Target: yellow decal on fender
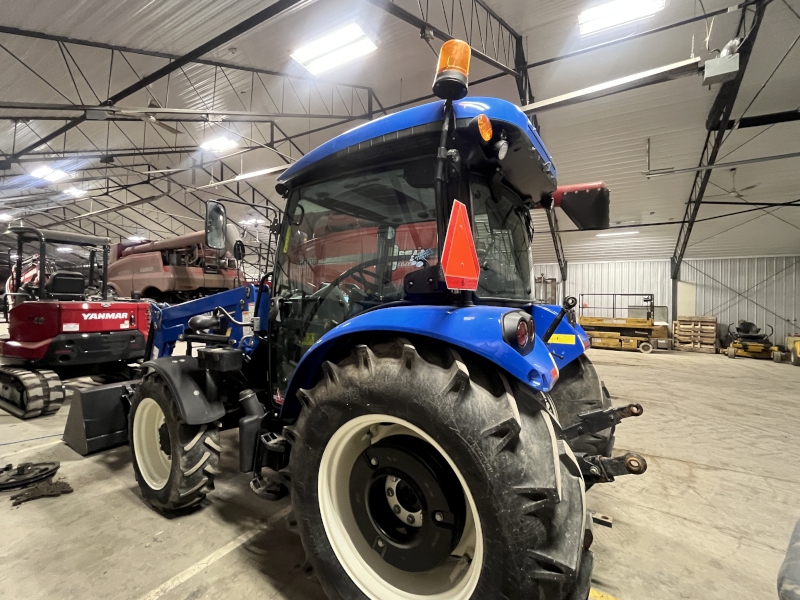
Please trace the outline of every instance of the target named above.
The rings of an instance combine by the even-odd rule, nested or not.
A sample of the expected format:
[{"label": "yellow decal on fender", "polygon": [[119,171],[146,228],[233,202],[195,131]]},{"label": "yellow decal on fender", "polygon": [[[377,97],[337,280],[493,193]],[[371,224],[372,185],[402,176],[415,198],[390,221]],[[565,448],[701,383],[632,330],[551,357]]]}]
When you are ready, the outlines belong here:
[{"label": "yellow decal on fender", "polygon": [[306,333],[302,341],[302,345],[305,346],[310,346],[314,344],[316,340],[314,334],[312,333]]},{"label": "yellow decal on fender", "polygon": [[548,343],[553,344],[572,345],[576,345],[576,336],[569,334],[553,334],[550,339]]},{"label": "yellow decal on fender", "polygon": [[286,235],[285,237],[284,246],[283,250],[284,254],[288,252],[290,243],[291,233],[291,229],[287,229]]}]

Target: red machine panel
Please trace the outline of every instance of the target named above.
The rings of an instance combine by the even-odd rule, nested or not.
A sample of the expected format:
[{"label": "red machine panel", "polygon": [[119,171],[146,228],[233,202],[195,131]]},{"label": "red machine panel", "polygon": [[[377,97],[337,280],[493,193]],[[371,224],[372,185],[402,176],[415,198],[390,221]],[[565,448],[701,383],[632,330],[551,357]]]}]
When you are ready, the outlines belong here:
[{"label": "red machine panel", "polygon": [[137,329],[147,336],[149,325],[149,302],[125,302],[60,302],[60,333],[77,333],[108,332]]}]

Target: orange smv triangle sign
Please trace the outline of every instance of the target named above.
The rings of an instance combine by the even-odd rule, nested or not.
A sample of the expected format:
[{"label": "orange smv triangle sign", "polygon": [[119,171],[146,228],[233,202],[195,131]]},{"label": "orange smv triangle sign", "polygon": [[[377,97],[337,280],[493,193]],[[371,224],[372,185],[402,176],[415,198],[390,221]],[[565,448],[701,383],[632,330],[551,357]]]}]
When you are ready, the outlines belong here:
[{"label": "orange smv triangle sign", "polygon": [[480,270],[477,254],[466,206],[458,200],[454,200],[443,249],[442,266],[447,288],[453,290],[477,290]]}]

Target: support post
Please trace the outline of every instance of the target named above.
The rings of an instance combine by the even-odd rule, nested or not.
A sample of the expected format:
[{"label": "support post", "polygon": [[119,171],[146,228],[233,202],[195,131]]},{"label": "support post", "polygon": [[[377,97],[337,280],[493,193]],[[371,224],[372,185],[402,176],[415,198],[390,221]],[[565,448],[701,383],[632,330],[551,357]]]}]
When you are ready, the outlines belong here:
[{"label": "support post", "polygon": [[[758,0],[755,4],[755,11],[749,31],[739,50],[740,67],[735,79],[722,84],[708,117],[706,125],[708,132],[700,161],[700,167],[706,167],[714,164],[726,135],[731,116],[741,85],[767,6],[771,0]],[[702,169],[696,173],[671,262],[671,278],[673,282],[673,296],[677,295],[677,281],[693,227],[695,223],[711,174],[711,169]],[[736,35],[741,35],[744,31],[745,21],[748,11],[743,11]],[[677,318],[677,302],[673,306],[673,318]]]}]

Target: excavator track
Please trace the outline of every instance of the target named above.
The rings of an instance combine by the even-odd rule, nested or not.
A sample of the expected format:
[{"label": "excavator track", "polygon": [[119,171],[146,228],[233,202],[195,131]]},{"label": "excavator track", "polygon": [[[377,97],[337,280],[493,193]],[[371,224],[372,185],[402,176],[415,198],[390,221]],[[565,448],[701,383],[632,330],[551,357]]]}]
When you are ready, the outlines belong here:
[{"label": "excavator track", "polygon": [[0,407],[20,418],[25,419],[56,413],[63,403],[65,394],[63,385],[59,377],[55,372],[44,369],[30,369],[22,367],[0,366]]}]

